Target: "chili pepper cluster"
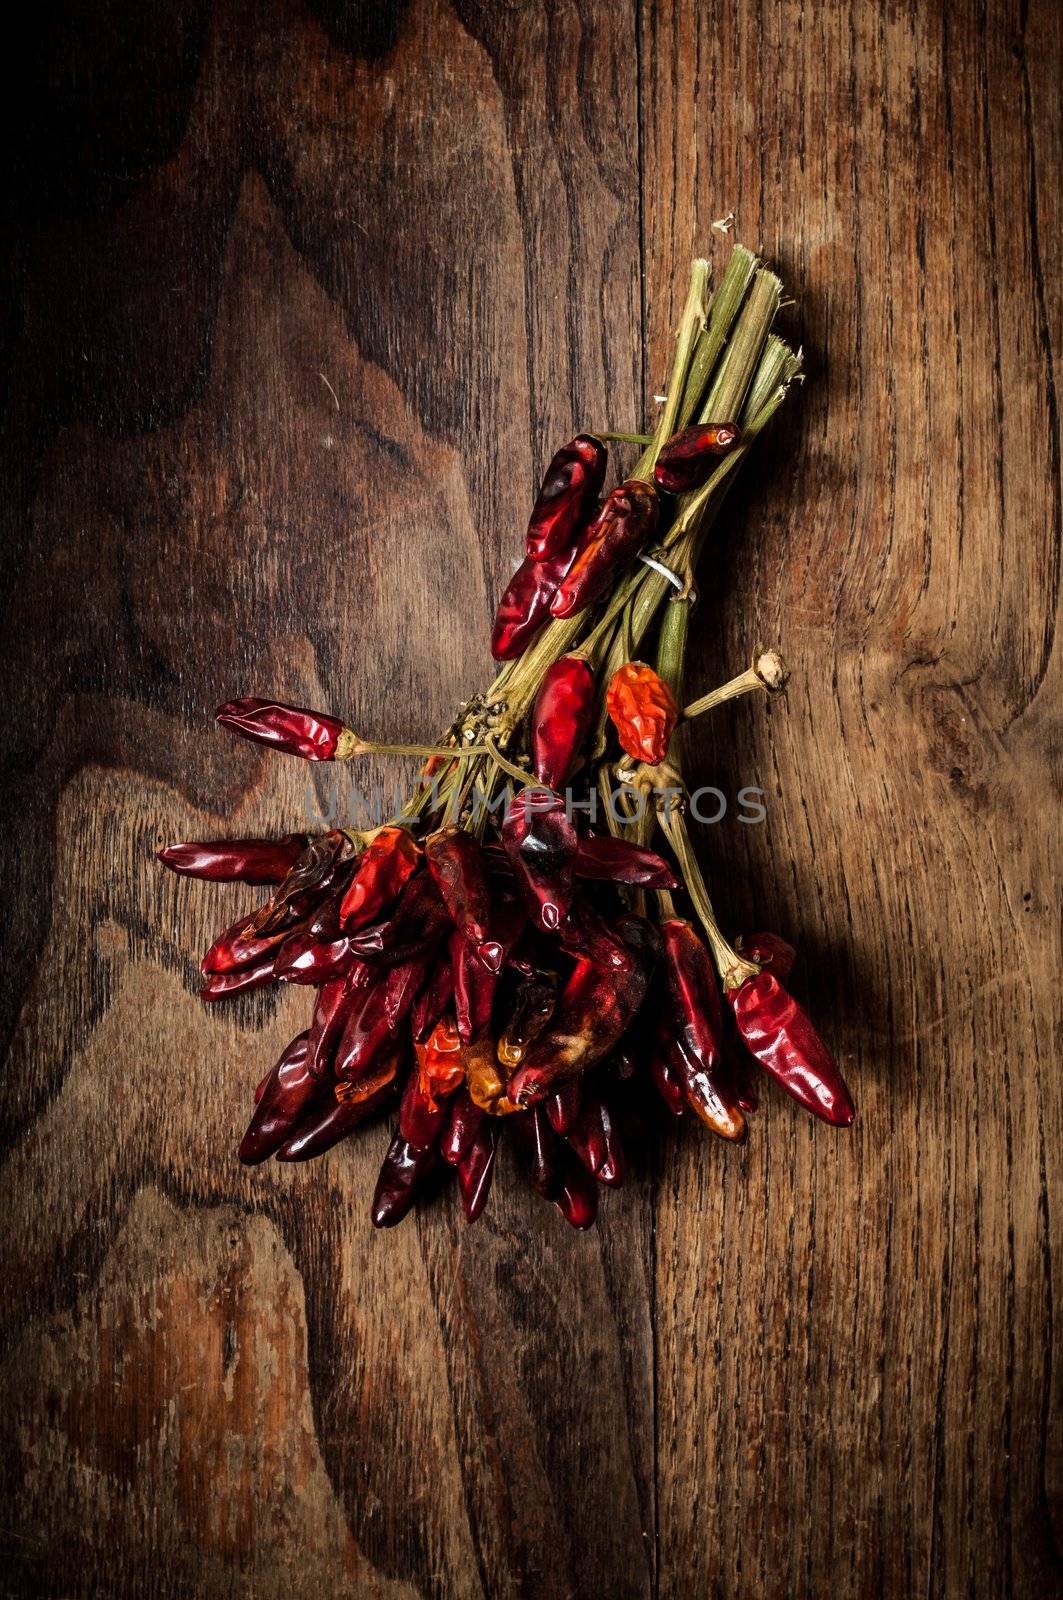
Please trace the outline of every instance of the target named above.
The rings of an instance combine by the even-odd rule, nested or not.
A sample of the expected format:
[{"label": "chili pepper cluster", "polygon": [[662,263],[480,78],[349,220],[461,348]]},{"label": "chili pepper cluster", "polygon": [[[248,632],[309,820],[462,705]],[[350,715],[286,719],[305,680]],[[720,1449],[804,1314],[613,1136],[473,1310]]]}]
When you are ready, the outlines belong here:
[{"label": "chili pepper cluster", "polygon": [[[313,989],[309,1022],[258,1085],[238,1153],[242,1162],[301,1162],[323,1154],[379,1113],[397,1114],[370,1208],[375,1226],[394,1225],[453,1168],[466,1218],[475,1221],[488,1201],[501,1135],[509,1129],[527,1181],[577,1229],[594,1222],[600,1187],[624,1182],[626,1138],[652,1127],[651,1105],[673,1118],[692,1114],[725,1141],[745,1139],[758,1067],[817,1118],[844,1127],[855,1113],[841,1073],[805,1012],[785,987],[795,953],[780,937],[760,932],[730,944],[721,931],[685,827],[679,727],[738,693],[778,690],[786,674],[775,652],[762,652],[747,673],[683,708],[681,692],[695,562],[740,461],[781,401],[800,361],[770,330],[778,280],[738,249],[715,298],[705,307],[705,264],[696,262],[664,410],[638,464],[606,493],[611,440],[632,437],[581,432],[551,460],[529,518],[524,558],[499,601],[490,644],[501,669],[491,689],[466,704],[438,745],[373,745],[336,717],[269,700],[240,698],[219,708],[217,722],[244,737],[309,761],[353,760],[371,751],[429,757],[405,809],[380,828],[166,846],[158,856],[175,873],[269,890],[213,942],[201,961],[205,1002],[284,983]],[[636,654],[657,635],[655,665]],[[596,798],[604,800],[602,821],[588,821]]]}]

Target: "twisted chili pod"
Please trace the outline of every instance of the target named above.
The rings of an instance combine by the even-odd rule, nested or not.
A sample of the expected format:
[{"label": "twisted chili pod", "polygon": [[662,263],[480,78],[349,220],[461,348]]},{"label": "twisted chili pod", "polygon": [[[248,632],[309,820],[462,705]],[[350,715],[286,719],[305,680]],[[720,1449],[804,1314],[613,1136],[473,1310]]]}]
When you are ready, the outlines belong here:
[{"label": "twisted chili pod", "polygon": [[556,931],[570,907],[573,893],[573,865],[576,854],[576,833],[561,797],[545,788],[528,787],[516,796],[507,813],[502,828],[503,844],[519,885],[540,926],[548,932]]},{"label": "twisted chili pod", "polygon": [[719,458],[728,454],[741,443],[741,432],[736,423],[696,424],[682,430],[665,443],[658,456],[654,471],[654,479],[658,488],[676,496],[698,488],[707,481]]},{"label": "twisted chili pod", "polygon": [[578,532],[591,513],[603,485],[608,461],[607,449],[602,441],[590,435],[582,434],[556,452],[547,469],[529,521],[526,545],[527,556],[536,563],[552,558],[571,548]]},{"label": "twisted chili pod", "polygon": [[605,835],[579,838],[573,868],[576,877],[656,889],[671,890],[679,887],[679,879],[665,860],[654,851],[623,838]]},{"label": "twisted chili pod", "polygon": [[622,484],[611,492],[599,514],[580,537],[571,564],[559,582],[549,605],[550,613],[557,618],[573,616],[600,598],[629,562],[652,537],[657,525],[658,499],[654,487],[633,479]]},{"label": "twisted chili pod", "polygon": [[[457,932],[478,950],[487,945],[492,906],[492,898],[487,865],[479,845],[470,833],[456,826],[451,826],[431,834],[425,842],[425,854],[431,876]],[[482,959],[496,971],[500,968],[497,946],[493,946]]]},{"label": "twisted chili pod", "polygon": [[354,877],[341,902],[339,913],[340,926],[348,933],[354,932],[377,920],[395,903],[406,884],[416,871],[421,861],[421,850],[408,831],[395,826],[380,828],[360,856]]}]

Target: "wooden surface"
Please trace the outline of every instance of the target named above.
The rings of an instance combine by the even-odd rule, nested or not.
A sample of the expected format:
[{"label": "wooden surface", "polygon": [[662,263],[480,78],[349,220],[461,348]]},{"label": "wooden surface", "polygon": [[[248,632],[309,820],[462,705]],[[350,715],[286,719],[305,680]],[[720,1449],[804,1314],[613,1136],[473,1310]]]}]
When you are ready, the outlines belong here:
[{"label": "wooden surface", "polygon": [[[1061,1594],[1061,1198],[1059,685],[1061,9],[1053,2],[927,4],[530,4],[75,0],[35,15],[36,41],[11,63],[25,98],[11,167],[4,468],[5,879],[2,1411],[4,1592],[12,1595],[486,1597],[1049,1597]],[[840,1137],[771,1095],[743,1151],[685,1133],[605,1205],[597,1232],[577,1237],[503,1170],[485,1219],[467,1232],[452,1195],[391,1234],[374,1235],[365,1217],[384,1127],[304,1170],[240,1170],[234,1152],[255,1081],[306,1013],[298,993],[207,1014],[194,997],[194,958],[236,897],[164,876],[151,857],[162,840],[288,828],[329,784],[211,730],[217,700],[256,691],[334,707],[376,735],[431,735],[486,672],[486,629],[539,468],[575,425],[635,427],[665,373],[676,302],[668,286],[696,251],[727,257],[710,223],[734,208],[738,236],[778,263],[797,302],[784,321],[808,352],[808,381],[727,515],[706,576],[690,682],[706,688],[743,665],[755,640],[778,644],[795,673],[785,702],[719,711],[689,761],[709,782],[766,789],[767,825],[703,829],[700,843],[728,926],[772,925],[801,941],[801,985],[854,1086],[861,1117]]]}]

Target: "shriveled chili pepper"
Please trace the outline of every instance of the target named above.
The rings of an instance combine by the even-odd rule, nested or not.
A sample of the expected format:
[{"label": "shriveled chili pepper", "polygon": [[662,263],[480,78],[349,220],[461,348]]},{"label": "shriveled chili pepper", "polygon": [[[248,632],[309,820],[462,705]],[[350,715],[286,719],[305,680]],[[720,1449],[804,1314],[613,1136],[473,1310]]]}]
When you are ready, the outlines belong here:
[{"label": "shriveled chili pepper", "polygon": [[540,926],[550,932],[556,931],[570,907],[573,891],[573,863],[576,853],[576,832],[561,797],[544,788],[529,787],[519,793],[508,808],[502,827],[502,841],[520,886]]},{"label": "shriveled chili pepper", "polygon": [[551,1020],[557,1003],[557,983],[553,975],[539,973],[525,979],[517,989],[509,1019],[498,1040],[497,1051],[499,1062],[509,1070],[519,1065],[530,1046]]},{"label": "shriveled chili pepper", "polygon": [[615,1187],[621,1186],[626,1170],[626,1164],[618,1130],[607,1105],[600,1095],[592,1092],[584,1095],[584,1104],[578,1117],[566,1136],[567,1142],[592,1175],[600,1182]]},{"label": "shriveled chili pepper", "polygon": [[334,1071],[337,1078],[354,1080],[364,1076],[384,1052],[390,1051],[393,1041],[393,1031],[384,1004],[384,987],[387,974],[381,971],[376,979],[358,992],[355,1002],[346,1015],[342,1036],[336,1050]]},{"label": "shriveled chili pepper", "polygon": [[457,1166],[468,1150],[486,1114],[484,1110],[473,1102],[466,1088],[459,1088],[449,1100],[440,1143],[440,1151],[444,1160],[451,1166]]},{"label": "shriveled chili pepper", "polygon": [[616,729],[621,746],[629,756],[648,765],[656,765],[664,759],[678,719],[678,707],[670,688],[648,664],[630,660],[616,672],[609,685],[606,696],[607,711]]},{"label": "shriveled chili pepper", "polygon": [[608,461],[608,452],[602,441],[590,435],[580,434],[554,455],[547,469],[532,512],[527,535],[527,555],[534,561],[544,561],[571,547],[582,525],[591,513],[603,485]]},{"label": "shriveled chili pepper", "polygon": [[204,955],[199,966],[204,975],[232,973],[260,965],[267,956],[273,961],[279,948],[289,936],[290,930],[282,929],[268,934],[256,936],[253,931],[255,913],[240,919],[217,938]]},{"label": "shriveled chili pepper", "polygon": [[528,1179],[532,1187],[546,1199],[553,1199],[559,1192],[565,1163],[563,1146],[550,1126],[542,1107],[537,1106],[514,1117],[509,1125],[524,1157]]},{"label": "shriveled chili pepper", "polygon": [[774,976],[782,982],[788,977],[797,956],[794,948],[779,935],[769,932],[759,932],[740,936],[736,943],[738,951],[763,967],[770,969]]},{"label": "shriveled chili pepper", "polygon": [[274,894],[253,916],[252,930],[263,933],[277,928],[288,927],[296,920],[314,915],[321,910],[325,896],[349,870],[354,853],[354,843],[344,830],[329,830],[311,841],[290,870]]},{"label": "shriveled chili pepper", "polygon": [[234,971],[209,973],[205,976],[203,984],[199,991],[199,997],[206,1002],[216,1002],[275,982],[274,967],[274,957],[270,955],[255,964]]},{"label": "shriveled chili pepper", "polygon": [[[301,1162],[320,1156],[352,1133],[372,1115],[393,1100],[394,1057],[390,1063],[386,1063],[373,1075],[378,1085],[358,1098],[338,1099],[332,1093],[317,1103],[300,1122],[298,1128],[276,1153],[277,1160],[283,1162]],[[392,1070],[390,1079],[387,1072],[390,1065]]]},{"label": "shriveled chili pepper", "polygon": [[476,1221],[484,1209],[491,1188],[498,1138],[497,1128],[486,1119],[478,1129],[458,1164],[457,1168],[462,1205],[468,1224]]},{"label": "shriveled chili pepper", "polygon": [[219,724],[251,740],[312,761],[342,759],[354,735],[340,719],[310,710],[252,697],[244,697],[227,702],[218,708],[215,715]]},{"label": "shriveled chili pepper", "polygon": [[587,959],[578,961],[565,987],[553,1022],[533,1044],[510,1081],[507,1092],[512,1102],[525,1107],[548,1096],[560,1082],[586,1070],[604,1057],[623,1036],[645,998],[658,944],[652,929],[639,917],[627,916],[617,919],[616,930],[632,954],[633,962],[628,972],[605,971]]},{"label": "shriveled chili pepper", "polygon": [[582,1230],[591,1226],[596,1219],[598,1208],[598,1192],[594,1181],[579,1162],[571,1157],[566,1161],[555,1203],[566,1221],[575,1229]]},{"label": "shriveled chili pepper", "polygon": [[432,951],[450,928],[450,920],[429,872],[423,871],[410,879],[401,893],[389,916],[350,935],[351,946],[360,959],[381,965],[395,964]]},{"label": "shriveled chili pepper", "polygon": [[314,1076],[331,1078],[336,1054],[349,1015],[360,1002],[361,993],[379,980],[377,970],[359,962],[343,978],[329,981],[319,988],[310,1028],[309,1053],[310,1070]]},{"label": "shriveled chili pepper", "polygon": [[353,967],[357,959],[348,937],[326,942],[316,938],[309,927],[298,932],[287,936],[279,949],[276,960],[276,976],[280,981],[318,986],[343,975]]},{"label": "shriveled chili pepper", "polygon": [[453,995],[453,977],[448,952],[436,957],[427,979],[416,997],[411,1010],[411,1033],[416,1043],[423,1043],[430,1036],[442,1018]]},{"label": "shriveled chili pepper", "polygon": [[856,1116],[850,1095],[835,1061],[805,1012],[770,971],[764,970],[726,992],[743,1042],[764,1068],[790,1095],[814,1115],[835,1126],[849,1126]]},{"label": "shriveled chili pepper", "polygon": [[694,424],[672,436],[661,449],[654,470],[654,478],[658,488],[675,495],[682,494],[703,486],[714,469],[718,459],[734,450],[741,441],[741,431],[736,423]]},{"label": "shriveled chili pepper", "polygon": [[472,952],[466,940],[455,930],[450,936],[448,943],[453,983],[453,1000],[459,1034],[464,1043],[470,1043],[486,1029],[490,1020],[494,992],[497,984],[497,975],[488,971]]},{"label": "shriveled chili pepper", "polygon": [[447,1100],[463,1083],[465,1076],[463,1045],[453,1017],[444,1016],[436,1025],[426,1045],[416,1045],[417,1071],[423,1091],[431,1100]]},{"label": "shriveled chili pepper", "polygon": [[239,1148],[239,1160],[245,1164],[257,1164],[272,1156],[293,1132],[300,1120],[312,1106],[331,1091],[310,1073],[308,1062],[309,1033],[303,1032],[290,1042],[269,1074]]},{"label": "shriveled chili pepper", "polygon": [[400,1027],[410,1010],[427,973],[435,958],[433,951],[426,953],[388,967],[382,985],[382,1004],[389,1029],[392,1034],[398,1034]]},{"label": "shriveled chili pepper", "polygon": [[532,765],[537,781],[553,790],[561,790],[574,769],[592,721],[595,695],[595,678],[589,664],[582,656],[572,654],[561,657],[547,669],[534,705],[530,724]]},{"label": "shriveled chili pepper", "polygon": [[613,490],[599,513],[580,537],[572,563],[558,585],[550,604],[551,614],[556,617],[568,617],[576,614],[597,600],[653,535],[658,519],[658,498],[653,486],[629,479]]},{"label": "shriveled chili pepper", "polygon": [[687,1101],[683,1084],[673,1069],[671,1062],[671,1039],[666,1026],[659,1030],[649,1058],[649,1067],[651,1078],[662,1101],[673,1117],[680,1118],[686,1109]]},{"label": "shriveled chili pepper", "polygon": [[399,1132],[408,1143],[419,1148],[424,1148],[435,1144],[442,1129],[445,1112],[445,1100],[437,1099],[422,1083],[420,1073],[416,1071],[410,1073],[404,1089],[399,1112]]},{"label": "shriveled chili pepper", "polygon": [[420,864],[421,850],[407,830],[394,826],[385,826],[378,830],[360,856],[355,875],[340,905],[340,923],[345,932],[353,933],[378,919],[393,906],[407,882]]},{"label": "shriveled chili pepper", "polygon": [[[469,832],[456,826],[449,826],[430,835],[425,842],[425,854],[431,875],[455,928],[479,952],[488,943],[492,901],[487,866],[478,842]],[[480,957],[494,971],[501,970],[497,946],[493,946]]]},{"label": "shriveled chili pepper", "polygon": [[547,1098],[544,1103],[545,1112],[551,1126],[556,1133],[563,1135],[569,1132],[577,1120],[582,1103],[583,1087],[579,1076],[567,1080],[560,1085],[556,1092]]},{"label": "shriveled chili pepper", "polygon": [[240,882],[254,886],[279,884],[306,847],[307,835],[294,833],[275,840],[251,839],[180,843],[164,847],[157,852],[157,858],[174,873],[210,881]]},{"label": "shriveled chili pepper", "polygon": [[595,965],[613,972],[628,971],[632,964],[632,957],[622,938],[613,932],[599,913],[584,898],[576,898],[557,929],[558,942],[568,953],[592,961]]},{"label": "shriveled chili pepper", "polygon": [[435,1148],[421,1149],[410,1144],[398,1133],[393,1140],[383,1161],[372,1201],[371,1220],[375,1227],[388,1227],[397,1224],[407,1215],[416,1196],[417,1188],[436,1164],[437,1152]]},{"label": "shriveled chili pepper", "polygon": [[588,879],[656,889],[677,889],[680,881],[665,859],[655,852],[630,840],[609,835],[579,838],[574,865],[575,876]]},{"label": "shriveled chili pepper", "polygon": [[463,1056],[468,1094],[475,1105],[491,1116],[509,1115],[519,1109],[506,1095],[506,1080],[497,1058],[495,1041],[487,1035],[464,1047]]},{"label": "shriveled chili pepper", "polygon": [[491,653],[496,662],[519,658],[542,626],[549,620],[551,603],[573,560],[574,549],[565,549],[555,557],[539,562],[526,557],[513,575],[499,601],[491,635]]},{"label": "shriveled chili pepper", "polygon": [[745,1137],[746,1125],[736,1094],[723,1067],[723,1014],[717,980],[709,954],[693,925],[684,918],[672,917],[662,922],[660,930],[664,951],[664,966],[671,1005],[671,1047],[668,1061],[674,1075],[678,1078],[693,1110],[718,1136],[737,1142]]}]

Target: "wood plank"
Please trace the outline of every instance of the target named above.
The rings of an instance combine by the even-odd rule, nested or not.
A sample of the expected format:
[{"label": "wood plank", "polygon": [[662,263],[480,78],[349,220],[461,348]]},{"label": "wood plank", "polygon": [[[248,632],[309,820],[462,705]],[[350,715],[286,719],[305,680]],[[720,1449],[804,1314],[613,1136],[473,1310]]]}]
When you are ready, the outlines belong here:
[{"label": "wood plank", "polygon": [[491,604],[513,563],[534,477],[558,439],[583,421],[635,423],[641,386],[637,101],[632,15],[597,5],[330,7],[218,5],[81,11],[41,43],[38,122],[28,134],[22,319],[12,354],[6,453],[14,557],[5,608],[15,700],[6,787],[15,845],[7,882],[11,1052],[5,1092],[14,1136],[4,1175],[5,1268],[19,1292],[4,1305],[5,1587],[16,1593],[378,1595],[649,1594],[654,1550],[648,1186],[632,1185],[588,1241],[505,1173],[488,1218],[466,1231],[453,1194],[394,1234],[374,1235],[366,1209],[387,1133],[381,1127],[307,1171],[239,1170],[234,1153],[256,1080],[306,1014],[305,998],[257,999],[211,1016],[195,1003],[194,958],[238,897],[165,879],[151,853],[165,839],[286,827],[334,799],[329,780],[212,733],[209,712],[221,697],[256,690],[337,707],[376,735],[430,736],[485,674]]},{"label": "wood plank", "polygon": [[[1061,1593],[1058,1332],[1061,1112],[1058,1059],[1059,522],[1059,7],[758,4],[737,1],[722,10],[675,3],[642,5],[646,275],[651,285],[711,237],[710,223],[734,208],[738,236],[778,263],[799,306],[793,320],[808,353],[809,382],[760,463],[769,488],[749,488],[721,529],[693,672],[695,688],[730,676],[759,638],[779,645],[795,672],[785,704],[730,708],[699,736],[690,767],[767,790],[767,826],[704,829],[702,847],[729,926],[773,925],[802,946],[801,988],[838,1049],[861,1107],[852,1135],[840,1139],[771,1096],[742,1155],[683,1144],[658,1205],[660,1595],[1044,1595]],[[674,305],[650,298],[650,360],[660,372]]]}]

